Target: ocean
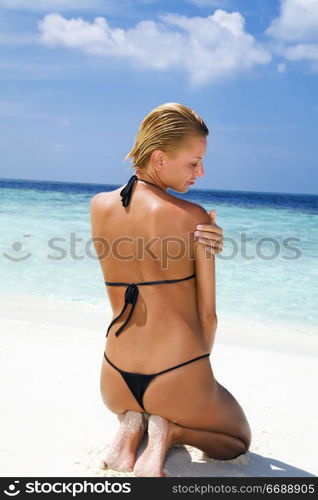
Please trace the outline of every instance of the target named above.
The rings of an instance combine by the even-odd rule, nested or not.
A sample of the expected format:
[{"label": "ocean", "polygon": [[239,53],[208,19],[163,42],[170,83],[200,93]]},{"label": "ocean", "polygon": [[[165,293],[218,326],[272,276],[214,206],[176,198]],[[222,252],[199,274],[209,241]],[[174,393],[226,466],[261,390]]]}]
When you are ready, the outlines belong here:
[{"label": "ocean", "polygon": [[[208,211],[212,208],[216,210],[216,223],[223,228],[225,241],[222,253],[216,256],[217,304],[217,316],[254,320],[259,322],[268,319],[280,323],[306,326],[311,333],[317,328],[318,280],[318,195],[190,189],[185,195],[168,190],[175,196],[199,203]],[[119,185],[109,185],[0,179],[0,224],[1,230],[0,253],[0,294],[29,296],[97,304],[105,302],[106,293],[100,268],[91,239],[89,212],[90,199],[95,193],[117,189]]]}]

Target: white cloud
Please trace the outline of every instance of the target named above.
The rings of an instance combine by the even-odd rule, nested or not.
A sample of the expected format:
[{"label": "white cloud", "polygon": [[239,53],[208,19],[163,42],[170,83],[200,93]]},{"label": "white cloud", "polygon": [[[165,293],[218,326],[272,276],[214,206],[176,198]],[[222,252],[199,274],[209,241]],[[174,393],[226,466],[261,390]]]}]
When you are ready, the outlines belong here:
[{"label": "white cloud", "polygon": [[121,28],[111,28],[104,17],[96,17],[92,23],[86,21],[81,18],[73,18],[68,20],[56,13],[47,14],[39,23],[40,41],[45,44],[53,46],[59,45],[78,49],[89,54],[112,57],[127,57],[136,68],[154,69],[159,70],[182,68],[188,72],[191,84],[195,86],[224,77],[231,77],[241,72],[248,70],[257,64],[267,64],[271,59],[270,53],[257,43],[252,35],[248,34],[244,29],[245,20],[238,12],[228,13],[222,10],[216,10],[213,15],[205,17],[195,17],[191,18],[175,14],[163,14],[159,16],[160,22],[148,20],[138,22],[135,27],[125,30]]},{"label": "white cloud", "polygon": [[298,44],[293,46],[286,48],[285,52],[286,56],[289,60],[303,60],[305,59],[318,61],[318,44]]},{"label": "white cloud", "polygon": [[318,0],[281,0],[281,7],[280,16],[272,21],[265,33],[278,40],[291,41],[309,41],[318,40]]},{"label": "white cloud", "polygon": [[317,72],[318,48],[318,0],[281,0],[280,16],[273,20],[265,32],[277,42],[273,47],[273,51],[291,61],[299,61],[306,60],[310,62],[313,70]]}]

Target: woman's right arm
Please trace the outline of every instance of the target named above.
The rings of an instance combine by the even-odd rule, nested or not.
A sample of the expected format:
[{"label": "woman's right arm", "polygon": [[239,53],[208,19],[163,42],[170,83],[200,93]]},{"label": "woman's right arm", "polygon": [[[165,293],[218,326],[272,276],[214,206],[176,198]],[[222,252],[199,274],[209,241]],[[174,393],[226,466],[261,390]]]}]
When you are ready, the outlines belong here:
[{"label": "woman's right arm", "polygon": [[[194,246],[194,253],[196,280],[196,297],[198,314],[204,337],[210,352],[213,347],[217,325],[216,302],[215,260],[215,255],[206,249],[204,244],[195,241]],[[196,205],[192,213],[193,217],[192,223],[195,229],[198,224],[211,224],[209,216],[202,206]]]}]

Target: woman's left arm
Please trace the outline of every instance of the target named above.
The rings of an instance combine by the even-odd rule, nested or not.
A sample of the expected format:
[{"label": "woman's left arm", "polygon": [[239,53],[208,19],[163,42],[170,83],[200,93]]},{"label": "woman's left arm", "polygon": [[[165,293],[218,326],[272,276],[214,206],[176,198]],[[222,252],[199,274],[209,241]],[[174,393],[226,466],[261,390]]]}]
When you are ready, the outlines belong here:
[{"label": "woman's left arm", "polygon": [[212,209],[209,213],[211,224],[201,224],[196,226],[196,230],[194,236],[199,243],[203,243],[208,250],[215,254],[222,252],[223,246],[223,232],[222,228],[217,225],[215,222],[216,211]]}]

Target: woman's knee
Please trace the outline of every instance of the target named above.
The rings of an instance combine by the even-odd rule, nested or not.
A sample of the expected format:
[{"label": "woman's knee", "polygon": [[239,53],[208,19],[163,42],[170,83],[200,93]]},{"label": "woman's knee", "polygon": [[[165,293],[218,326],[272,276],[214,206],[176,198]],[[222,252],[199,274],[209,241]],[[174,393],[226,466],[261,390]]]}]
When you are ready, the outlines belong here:
[{"label": "woman's knee", "polygon": [[205,455],[210,458],[221,460],[232,460],[243,454],[247,453],[247,448],[244,442],[239,438],[237,438],[224,434],[220,436],[221,441],[219,442],[219,446],[216,445],[217,440],[215,435],[214,444],[210,452],[205,451]]},{"label": "woman's knee", "polygon": [[228,445],[228,449],[225,457],[224,460],[231,460],[236,458],[241,455],[245,454],[248,450],[247,442],[243,439],[236,437],[238,438],[234,438],[232,442]]},{"label": "woman's knee", "polygon": [[230,450],[229,451],[229,456],[223,459],[224,460],[232,460],[236,458],[241,455],[245,454],[248,450],[248,449],[244,442],[242,440],[241,443],[240,443],[236,445]]},{"label": "woman's knee", "polygon": [[250,426],[248,422],[246,421],[245,427],[245,431],[243,437],[242,436],[242,441],[244,442],[246,450],[244,453],[247,452],[250,447],[252,439],[252,434]]}]

